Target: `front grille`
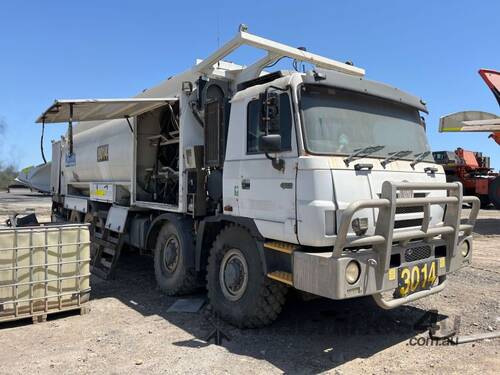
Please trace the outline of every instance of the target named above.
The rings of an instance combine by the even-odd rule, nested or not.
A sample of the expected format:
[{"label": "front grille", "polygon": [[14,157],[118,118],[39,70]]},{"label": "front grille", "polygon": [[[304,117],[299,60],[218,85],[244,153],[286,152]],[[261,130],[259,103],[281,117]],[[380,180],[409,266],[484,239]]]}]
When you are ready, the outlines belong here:
[{"label": "front grille", "polygon": [[429,258],[431,255],[431,247],[429,246],[421,246],[417,247],[414,247],[406,249],[404,253],[405,261],[407,262],[411,262],[423,259]]},{"label": "front grille", "polygon": [[419,218],[415,219],[399,220],[394,222],[394,229],[406,228],[410,227],[421,226],[423,221],[423,218]]},{"label": "front grille", "polygon": [[396,214],[401,214],[416,213],[420,213],[424,212],[423,206],[414,206],[412,207],[397,207],[396,210]]}]

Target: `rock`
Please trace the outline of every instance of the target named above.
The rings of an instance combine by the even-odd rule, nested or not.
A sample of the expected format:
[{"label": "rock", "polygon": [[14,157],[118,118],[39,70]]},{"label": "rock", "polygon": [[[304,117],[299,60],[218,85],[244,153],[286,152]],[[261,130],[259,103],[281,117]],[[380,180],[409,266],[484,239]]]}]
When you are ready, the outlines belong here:
[{"label": "rock", "polygon": [[493,332],[494,330],[494,328],[493,327],[489,325],[487,328],[488,331]]},{"label": "rock", "polygon": [[139,359],[138,358],[135,362],[135,365],[139,365],[138,366],[143,364],[143,360]]}]

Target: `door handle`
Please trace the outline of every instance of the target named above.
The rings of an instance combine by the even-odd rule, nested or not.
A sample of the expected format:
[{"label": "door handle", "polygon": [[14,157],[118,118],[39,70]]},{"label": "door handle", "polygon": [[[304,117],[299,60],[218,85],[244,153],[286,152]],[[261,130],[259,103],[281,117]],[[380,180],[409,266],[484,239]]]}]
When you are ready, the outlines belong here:
[{"label": "door handle", "polygon": [[242,189],[247,190],[251,189],[250,188],[250,180],[248,179],[244,179],[241,181],[241,185]]},{"label": "door handle", "polygon": [[372,170],[373,168],[373,164],[369,163],[358,163],[354,165],[354,169],[357,171],[364,170]]},{"label": "door handle", "polygon": [[438,170],[438,168],[432,167],[427,167],[423,169],[425,170],[424,171],[429,174],[433,174],[437,172]]}]

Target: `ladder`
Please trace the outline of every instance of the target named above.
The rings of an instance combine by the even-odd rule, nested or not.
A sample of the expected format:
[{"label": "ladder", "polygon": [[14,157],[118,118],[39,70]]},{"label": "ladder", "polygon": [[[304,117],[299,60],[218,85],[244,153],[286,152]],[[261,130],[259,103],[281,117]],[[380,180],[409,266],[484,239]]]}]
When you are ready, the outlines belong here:
[{"label": "ladder", "polygon": [[98,212],[93,218],[93,230],[91,244],[91,272],[101,278],[107,280],[113,278],[123,245],[123,241],[122,234],[110,230],[105,227],[106,212]]}]

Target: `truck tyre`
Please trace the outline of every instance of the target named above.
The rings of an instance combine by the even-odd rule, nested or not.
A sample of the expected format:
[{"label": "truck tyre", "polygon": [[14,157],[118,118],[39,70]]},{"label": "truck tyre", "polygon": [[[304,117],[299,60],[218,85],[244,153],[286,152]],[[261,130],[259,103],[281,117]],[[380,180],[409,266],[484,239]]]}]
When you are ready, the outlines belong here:
[{"label": "truck tyre", "polygon": [[490,184],[489,189],[489,198],[491,202],[495,207],[496,209],[500,210],[500,177],[496,177],[496,179]]},{"label": "truck tyre", "polygon": [[156,281],[161,291],[168,295],[179,295],[191,293],[197,288],[196,274],[193,262],[192,266],[188,260],[189,254],[194,254],[194,250],[193,237],[191,233],[189,225],[183,220],[171,220],[164,223],[157,237],[154,255],[154,265]]},{"label": "truck tyre", "polygon": [[223,319],[240,328],[255,328],[267,325],[274,321],[280,312],[285,301],[287,286],[267,278],[255,240],[245,228],[232,224],[225,227],[219,234],[213,244],[208,261],[207,276],[207,285],[209,302],[214,312]]},{"label": "truck tyre", "polygon": [[487,209],[490,204],[490,200],[488,195],[481,195],[479,196],[480,202],[480,208],[483,209]]}]

